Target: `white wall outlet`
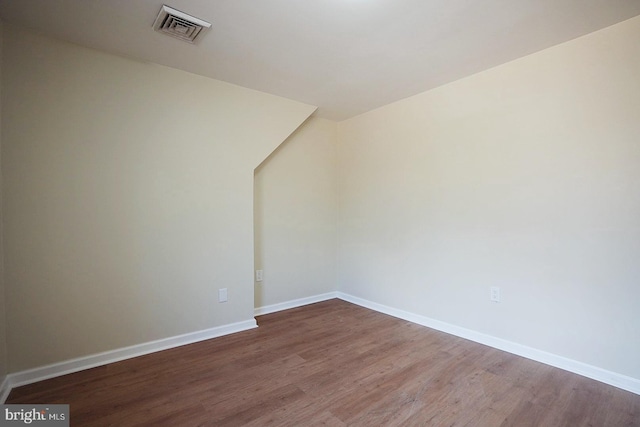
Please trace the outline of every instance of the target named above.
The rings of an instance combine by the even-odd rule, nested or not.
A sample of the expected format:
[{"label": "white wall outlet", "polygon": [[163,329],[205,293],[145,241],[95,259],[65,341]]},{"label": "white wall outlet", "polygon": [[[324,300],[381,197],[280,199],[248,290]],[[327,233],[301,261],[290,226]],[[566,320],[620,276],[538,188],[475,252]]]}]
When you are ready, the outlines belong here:
[{"label": "white wall outlet", "polygon": [[495,286],[491,286],[493,287],[490,287],[490,300],[494,302],[500,302],[501,300],[500,292],[500,288]]},{"label": "white wall outlet", "polygon": [[257,282],[261,282],[263,279],[263,270],[256,270],[255,273],[255,279]]},{"label": "white wall outlet", "polygon": [[228,295],[227,288],[220,288],[218,294],[218,302],[220,303],[227,302],[228,300]]}]

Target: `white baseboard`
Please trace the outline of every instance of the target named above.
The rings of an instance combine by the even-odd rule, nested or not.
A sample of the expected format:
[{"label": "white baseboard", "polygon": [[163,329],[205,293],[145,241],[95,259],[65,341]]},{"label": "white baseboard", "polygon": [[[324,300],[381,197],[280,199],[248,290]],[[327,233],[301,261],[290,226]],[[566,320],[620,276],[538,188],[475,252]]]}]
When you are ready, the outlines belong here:
[{"label": "white baseboard", "polygon": [[276,312],[298,307],[331,299],[338,298],[338,292],[330,292],[328,293],[322,294],[309,297],[292,300],[281,303],[266,306],[255,308],[254,315],[257,316]]},{"label": "white baseboard", "polygon": [[3,404],[12,388],[91,368],[164,350],[247,330],[258,327],[255,319],[245,321],[239,322],[190,333],[118,349],[82,357],[32,369],[9,374],[5,379],[0,390],[4,394],[1,394]]},{"label": "white baseboard", "polygon": [[348,302],[405,320],[476,342],[561,369],[640,395],[640,379],[634,378],[600,368],[540,350],[471,330],[426,317],[387,306],[337,291],[337,297]]},{"label": "white baseboard", "polygon": [[4,403],[6,400],[11,390],[11,388],[9,385],[9,380],[7,376],[5,376],[0,386],[0,403]]},{"label": "white baseboard", "polygon": [[[376,311],[476,342],[599,381],[640,395],[640,380],[560,356],[433,319],[373,302],[341,292],[328,293],[257,308],[254,315],[266,314],[336,298]],[[255,319],[231,324],[132,346],[74,359],[7,375],[0,385],[0,403],[4,403],[12,388],[79,371],[139,356],[251,329],[257,327]]]}]

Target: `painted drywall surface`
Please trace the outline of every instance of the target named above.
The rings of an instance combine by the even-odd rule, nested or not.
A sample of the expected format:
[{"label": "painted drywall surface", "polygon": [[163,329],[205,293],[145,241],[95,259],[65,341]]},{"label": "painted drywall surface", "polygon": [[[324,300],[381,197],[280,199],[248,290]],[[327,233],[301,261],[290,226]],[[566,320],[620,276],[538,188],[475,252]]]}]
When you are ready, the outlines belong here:
[{"label": "painted drywall surface", "polygon": [[[348,120],[338,124],[339,193],[338,236],[338,289],[353,295],[488,334],[640,379],[640,316],[637,309],[640,298],[640,83],[640,17]],[[489,299],[489,286],[501,287],[502,303],[492,303]]]},{"label": "painted drywall surface", "polygon": [[336,204],[337,200],[336,173],[336,123],[327,120],[311,117],[264,162],[255,171],[255,267],[264,271],[263,281],[255,284],[255,306],[262,307],[335,291],[336,281]]},{"label": "painted drywall surface", "polygon": [[[6,319],[5,296],[4,273],[3,261],[2,222],[2,200],[1,196],[2,192],[2,176],[0,170],[0,383],[3,381],[7,373],[6,331]],[[0,84],[0,160],[2,155],[1,151],[2,143],[2,89]],[[0,20],[0,82],[2,79],[2,53],[3,39],[2,32],[3,24]]]},{"label": "painted drywall surface", "polygon": [[[314,107],[161,66],[141,63],[40,37],[6,26],[4,36],[2,173],[4,188],[5,274],[7,295],[9,366],[11,372],[99,352],[245,320],[253,318],[253,169],[313,112]],[[218,288],[228,288],[229,302],[220,305],[217,301]]]}]

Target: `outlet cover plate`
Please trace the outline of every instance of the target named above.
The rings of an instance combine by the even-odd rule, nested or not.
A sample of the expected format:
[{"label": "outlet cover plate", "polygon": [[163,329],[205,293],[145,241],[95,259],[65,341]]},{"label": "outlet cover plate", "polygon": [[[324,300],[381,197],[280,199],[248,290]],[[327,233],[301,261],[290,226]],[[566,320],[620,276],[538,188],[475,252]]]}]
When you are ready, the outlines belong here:
[{"label": "outlet cover plate", "polygon": [[220,303],[227,302],[228,300],[228,293],[227,288],[220,288],[218,294],[218,302]]},{"label": "outlet cover plate", "polygon": [[501,298],[500,293],[500,288],[495,286],[491,286],[493,287],[490,287],[490,300],[494,302],[500,302]]}]

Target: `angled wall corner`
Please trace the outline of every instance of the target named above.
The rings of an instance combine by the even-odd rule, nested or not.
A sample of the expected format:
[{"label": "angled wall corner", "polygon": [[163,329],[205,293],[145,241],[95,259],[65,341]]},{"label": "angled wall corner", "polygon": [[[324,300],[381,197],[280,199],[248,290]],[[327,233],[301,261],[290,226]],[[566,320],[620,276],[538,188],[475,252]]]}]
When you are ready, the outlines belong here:
[{"label": "angled wall corner", "polygon": [[258,311],[267,306],[271,307],[293,300],[299,300],[335,291],[337,189],[336,162],[336,123],[325,119],[311,117],[302,125],[267,159],[256,169],[254,197],[255,233],[255,268],[264,271],[263,281],[255,283],[255,306]]}]

